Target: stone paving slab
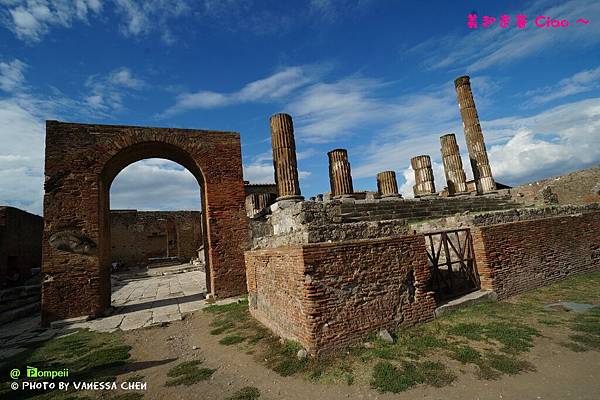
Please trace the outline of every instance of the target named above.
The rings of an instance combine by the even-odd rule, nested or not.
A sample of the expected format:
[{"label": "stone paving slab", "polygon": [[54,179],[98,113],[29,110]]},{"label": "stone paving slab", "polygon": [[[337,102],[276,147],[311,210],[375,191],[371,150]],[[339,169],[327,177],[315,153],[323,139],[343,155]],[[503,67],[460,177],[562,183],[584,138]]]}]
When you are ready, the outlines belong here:
[{"label": "stone paving slab", "polygon": [[[27,345],[31,343],[46,341],[54,337],[61,337],[74,333],[79,329],[88,329],[101,332],[112,332],[118,330],[132,330],[159,324],[182,320],[185,314],[195,312],[211,305],[205,299],[206,295],[205,272],[201,270],[195,270],[176,274],[169,274],[118,281],[113,286],[112,302],[113,314],[106,317],[92,320],[75,319],[63,325],[57,324],[52,328],[45,329],[40,326],[41,319],[39,313],[13,322],[5,325],[0,326],[0,354],[5,358],[18,353]],[[218,300],[215,304],[227,304],[238,301],[238,298]]]}]

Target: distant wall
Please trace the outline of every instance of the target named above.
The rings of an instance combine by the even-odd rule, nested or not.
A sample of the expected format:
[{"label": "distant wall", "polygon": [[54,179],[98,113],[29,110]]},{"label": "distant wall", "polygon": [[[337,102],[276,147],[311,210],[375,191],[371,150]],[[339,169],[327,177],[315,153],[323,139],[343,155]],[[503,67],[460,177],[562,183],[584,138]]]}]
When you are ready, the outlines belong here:
[{"label": "distant wall", "polygon": [[361,240],[338,243],[321,243],[250,251],[245,253],[250,307],[251,314],[279,335],[297,341],[313,354],[323,353],[358,342],[366,335],[380,328],[394,328],[431,320],[435,309],[435,302],[432,292],[427,292],[426,287],[430,274],[427,262],[424,237],[420,234],[375,240]]},{"label": "distant wall", "polygon": [[31,276],[31,268],[41,268],[41,244],[43,229],[43,218],[16,208],[10,207],[0,207],[0,285],[6,284],[9,279],[15,278],[19,281],[25,280]]},{"label": "distant wall", "polygon": [[202,244],[202,232],[201,213],[197,211],[147,211],[125,210],[111,210],[111,260],[120,261],[127,266],[146,265],[148,258],[159,257],[179,257],[183,262],[197,257],[197,250]]},{"label": "distant wall", "polygon": [[481,282],[483,288],[494,290],[501,299],[538,287],[544,286],[575,273],[589,271],[600,267],[600,211],[596,211],[577,215],[563,216],[478,227],[472,230],[476,260]]},{"label": "distant wall", "polygon": [[514,187],[511,191],[515,199],[526,202],[530,202],[552,204],[586,204],[594,202],[600,202],[600,166],[596,166],[591,168],[581,170],[555,177],[545,179]]}]

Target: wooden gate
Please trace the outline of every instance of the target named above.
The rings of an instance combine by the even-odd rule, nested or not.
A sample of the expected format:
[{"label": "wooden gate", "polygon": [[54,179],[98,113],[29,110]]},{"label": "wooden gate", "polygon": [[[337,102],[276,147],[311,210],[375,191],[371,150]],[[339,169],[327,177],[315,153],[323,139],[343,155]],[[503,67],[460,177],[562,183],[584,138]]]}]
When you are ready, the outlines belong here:
[{"label": "wooden gate", "polygon": [[465,294],[480,289],[480,283],[479,276],[476,267],[471,234],[469,229],[457,229],[425,234],[427,253],[432,274],[430,281],[430,290],[436,292],[436,301],[445,300]]}]

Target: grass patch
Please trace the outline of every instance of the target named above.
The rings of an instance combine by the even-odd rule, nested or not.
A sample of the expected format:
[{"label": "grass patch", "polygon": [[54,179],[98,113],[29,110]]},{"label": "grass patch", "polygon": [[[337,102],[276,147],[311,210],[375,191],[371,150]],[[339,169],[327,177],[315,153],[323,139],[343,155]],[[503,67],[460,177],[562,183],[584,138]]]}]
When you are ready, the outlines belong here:
[{"label": "grass patch", "polygon": [[372,387],[382,392],[400,393],[419,384],[425,383],[437,387],[442,387],[451,383],[456,378],[453,374],[447,370],[445,366],[439,362],[435,362],[413,363],[415,362],[403,363],[401,369],[386,360],[375,365],[371,383]]},{"label": "grass patch", "polygon": [[458,346],[453,349],[451,357],[459,361],[464,364],[471,363],[477,363],[481,359],[481,355],[478,351],[473,348],[469,346]]},{"label": "grass patch", "polygon": [[564,345],[574,351],[585,351],[593,349],[600,350],[600,306],[596,306],[588,311],[577,315],[573,320],[570,326],[575,333],[575,334],[568,336],[573,342]]},{"label": "grass patch", "polygon": [[459,336],[464,337],[468,339],[475,340],[482,340],[482,336],[484,332],[485,328],[482,324],[478,323],[459,323],[452,326],[448,329],[448,333],[455,336]]},{"label": "grass patch", "polygon": [[260,396],[260,391],[257,387],[246,386],[237,391],[231,396],[227,397],[226,400],[257,400]]},{"label": "grass patch", "polygon": [[504,346],[499,350],[510,353],[517,353],[529,351],[533,346],[533,341],[534,337],[540,335],[537,329],[527,326],[516,324],[508,324],[499,322],[495,322],[487,325],[485,329],[485,336],[499,342]]},{"label": "grass patch", "polygon": [[487,365],[492,368],[500,372],[511,375],[515,375],[521,372],[534,370],[533,366],[529,362],[517,359],[517,357],[500,354],[487,354],[486,361]]},{"label": "grass patch", "polygon": [[168,371],[167,376],[172,379],[167,380],[165,386],[169,387],[173,386],[184,385],[188,386],[210,378],[216,370],[208,368],[199,368],[203,361],[197,360],[191,360],[193,361],[184,362],[177,365]]},{"label": "grass patch", "polygon": [[243,342],[245,339],[245,337],[235,334],[234,335],[230,335],[226,336],[219,340],[219,343],[225,345],[231,345]]}]

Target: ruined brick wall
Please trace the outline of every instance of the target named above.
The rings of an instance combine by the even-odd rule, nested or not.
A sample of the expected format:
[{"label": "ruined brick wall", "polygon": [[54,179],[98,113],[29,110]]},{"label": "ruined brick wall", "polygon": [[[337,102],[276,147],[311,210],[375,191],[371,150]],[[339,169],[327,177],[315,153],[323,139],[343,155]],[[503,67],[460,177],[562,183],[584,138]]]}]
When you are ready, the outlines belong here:
[{"label": "ruined brick wall", "polygon": [[361,240],[338,243],[323,243],[249,251],[245,253],[249,287],[250,311],[254,316],[281,336],[299,341],[310,353],[323,353],[358,342],[366,335],[380,328],[394,328],[426,321],[433,318],[435,303],[432,293],[425,290],[430,277],[423,235],[411,235],[386,239]]},{"label": "ruined brick wall", "polygon": [[206,224],[205,244],[208,249],[207,282],[211,291],[220,298],[243,294],[246,288],[243,253],[249,246],[248,219],[245,213],[240,137],[239,133],[184,129],[82,124],[46,121],[44,218],[43,255],[42,320],[46,326],[50,321],[85,315],[100,316],[110,305],[110,239],[109,190],[114,177],[129,164],[148,158],[164,158],[180,164],[192,173],[201,185]]},{"label": "ruined brick wall", "polygon": [[284,246],[279,248],[250,251],[245,253],[245,258],[249,300],[249,309],[253,316],[278,335],[301,343],[308,347],[314,340],[311,333],[310,324],[306,311],[308,304],[305,296],[304,281],[305,266],[303,260],[303,250],[301,246]]},{"label": "ruined brick wall", "polygon": [[394,237],[400,236],[409,232],[409,222],[469,212],[478,212],[490,210],[506,210],[522,205],[511,200],[510,196],[505,194],[482,196],[465,196],[445,198],[409,199],[392,198],[383,200],[307,201],[287,205],[273,204],[271,211],[251,220],[251,226],[253,241],[253,248],[268,248],[286,245]]},{"label": "ruined brick wall", "polygon": [[534,202],[540,204],[586,204],[596,202],[600,202],[600,166],[593,167],[554,177],[521,185],[510,190],[516,200],[524,202]]},{"label": "ruined brick wall", "polygon": [[592,270],[600,267],[600,211],[594,211],[577,215],[563,216],[478,227],[472,230],[475,254],[483,288],[494,290],[501,299],[538,287],[544,286],[573,274]]},{"label": "ruined brick wall", "polygon": [[31,268],[41,268],[41,244],[43,228],[43,218],[41,217],[13,207],[0,207],[0,286],[7,284],[7,278],[14,277],[21,281],[31,277]]},{"label": "ruined brick wall", "polygon": [[[148,258],[155,257],[178,257],[183,263],[197,257],[197,250],[202,244],[201,212],[195,211],[148,211],[126,210],[111,210],[111,261],[121,261],[126,266],[143,266],[147,264]],[[167,223],[170,223],[169,230],[169,235],[167,235]]]}]

